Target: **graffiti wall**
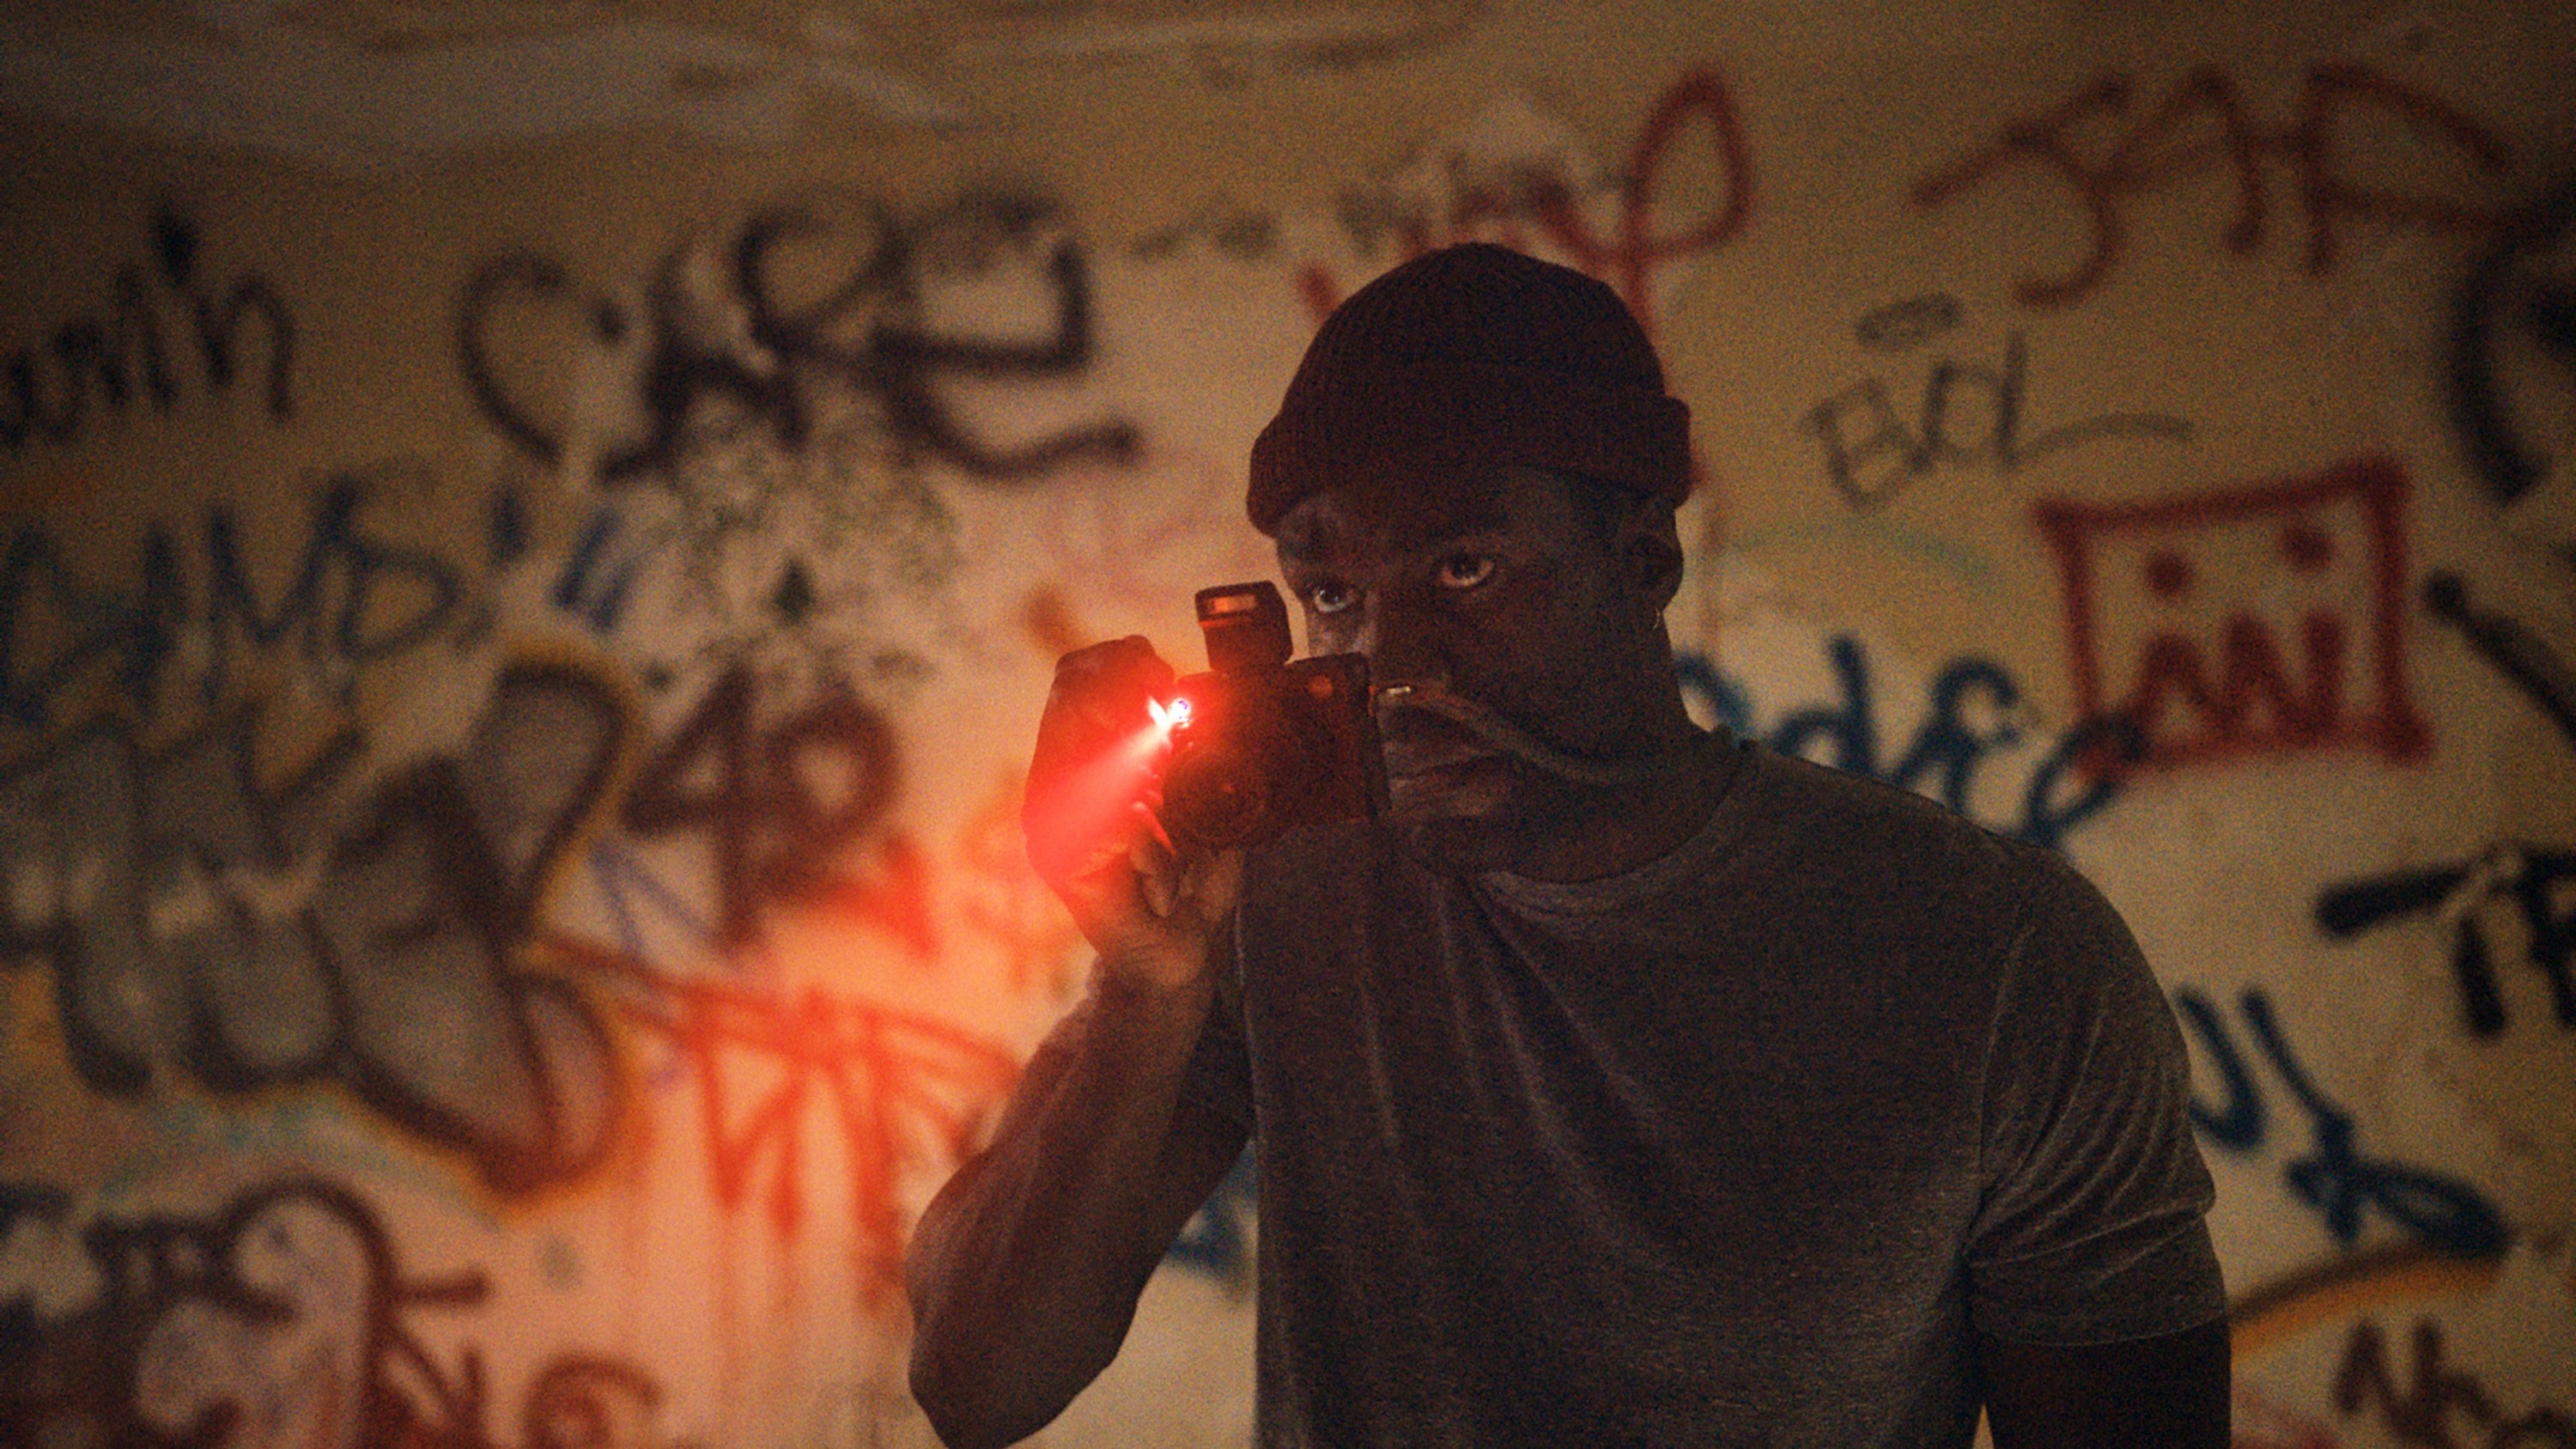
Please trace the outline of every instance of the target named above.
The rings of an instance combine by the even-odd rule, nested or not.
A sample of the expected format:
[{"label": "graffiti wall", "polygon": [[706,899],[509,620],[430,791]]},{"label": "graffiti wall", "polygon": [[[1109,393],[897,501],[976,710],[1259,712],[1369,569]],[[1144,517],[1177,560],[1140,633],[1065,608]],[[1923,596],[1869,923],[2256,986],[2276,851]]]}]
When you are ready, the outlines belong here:
[{"label": "graffiti wall", "polygon": [[[1191,590],[1272,570],[1240,512],[1245,453],[1321,316],[1370,276],[1448,240],[1496,239],[1609,282],[1654,334],[1698,423],[1680,683],[1704,721],[1910,789],[2074,860],[2131,921],[2183,1024],[2236,1322],[2240,1447],[2576,1446],[2576,121],[2576,19],[2537,5],[2085,7],[1526,5],[1490,0],[867,8],[199,5],[0,16],[0,1118],[0,1445],[886,1446],[932,1442],[906,1391],[900,1257],[921,1205],[990,1127],[1030,1048],[1083,988],[1086,953],[1021,853],[1019,775],[1055,656],[1131,631],[1192,660]],[[1041,1441],[1070,1446],[1241,1445],[1251,1424],[1250,1167],[1223,1185],[1157,1274],[1121,1360]]]}]

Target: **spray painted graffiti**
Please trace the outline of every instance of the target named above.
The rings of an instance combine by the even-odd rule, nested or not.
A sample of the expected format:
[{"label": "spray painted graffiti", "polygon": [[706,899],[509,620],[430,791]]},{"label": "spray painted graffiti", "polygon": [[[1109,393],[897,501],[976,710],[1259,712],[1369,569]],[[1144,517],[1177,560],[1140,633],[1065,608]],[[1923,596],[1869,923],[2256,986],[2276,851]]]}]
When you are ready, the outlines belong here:
[{"label": "spray painted graffiti", "polygon": [[2328,888],[2317,899],[2314,918],[2326,934],[2339,940],[2395,920],[2429,914],[2453,936],[2452,962],[2467,1030],[2479,1037],[2497,1037],[2508,1024],[2482,908],[2491,900],[2505,900],[2516,908],[2526,962],[2547,980],[2555,1020],[2561,1027],[2576,1028],[2576,971],[2576,852],[2542,850],[2507,842],[2464,864],[2406,870]]},{"label": "spray painted graffiti", "polygon": [[941,1180],[980,1143],[1017,1079],[1019,1062],[997,1044],[938,1019],[808,988],[791,994],[673,978],[594,943],[552,933],[542,943],[548,956],[612,988],[629,1021],[677,1049],[696,1094],[712,1189],[726,1211],[739,1211],[762,1189],[769,1227],[783,1240],[799,1234],[807,1216],[806,1131],[811,1117],[825,1114],[837,1129],[849,1182],[854,1277],[862,1305],[884,1312],[900,1303],[902,1258],[909,1231],[903,1207],[907,1173]]},{"label": "spray painted graffiti", "polygon": [[[1826,647],[1843,696],[1837,704],[1806,707],[1784,714],[1762,738],[1778,753],[1807,756],[1846,771],[1926,794],[1961,814],[1971,814],[1980,771],[1987,759],[2016,750],[2022,743],[2020,682],[1997,662],[1971,656],[1953,660],[1934,677],[1928,689],[1927,711],[1906,749],[1891,762],[1881,755],[1880,720],[1869,663],[1860,642],[1848,635],[1834,635]],[[2018,820],[1994,824],[1999,831],[2051,849],[2061,846],[2069,832],[2109,806],[2120,792],[2119,767],[2141,757],[2137,735],[2124,719],[2106,715],[2063,731],[2035,763],[2021,794]],[[1675,664],[1685,695],[1697,698],[1715,720],[1740,737],[1756,735],[1751,697],[1704,655],[1682,652]]]},{"label": "spray painted graffiti", "polygon": [[[480,1354],[468,1347],[453,1368],[443,1367],[410,1326],[414,1314],[477,1308],[490,1297],[488,1278],[479,1270],[428,1281],[404,1273],[393,1241],[371,1206],[343,1185],[291,1177],[249,1190],[206,1218],[166,1215],[93,1221],[79,1237],[97,1293],[73,1312],[41,1314],[27,1295],[0,1305],[0,1447],[26,1449],[65,1444],[186,1443],[234,1449],[361,1449],[399,1444],[494,1449],[514,1441],[493,1437]],[[661,1445],[652,1421],[661,1390],[643,1369],[605,1356],[570,1352],[547,1361],[523,1396],[516,1449]],[[21,1193],[21,1214],[48,1211],[58,1227],[69,1218],[63,1204]],[[13,1225],[0,1211],[0,1238]]]},{"label": "spray painted graffiti", "polygon": [[53,724],[57,703],[89,683],[107,685],[108,700],[148,715],[174,672],[191,665],[203,704],[219,701],[232,677],[234,651],[246,645],[259,658],[285,648],[326,698],[346,699],[359,669],[422,646],[459,618],[466,585],[457,570],[434,554],[376,536],[361,520],[369,489],[356,474],[334,474],[321,487],[292,579],[263,596],[244,561],[240,513],[229,504],[210,507],[205,518],[201,576],[193,580],[173,531],[156,522],[142,536],[132,587],[96,586],[73,575],[48,527],[31,521],[12,530],[0,562],[0,722],[34,731]]},{"label": "spray painted graffiti", "polygon": [[171,412],[184,391],[177,350],[164,337],[163,307],[173,301],[182,307],[196,344],[194,354],[207,391],[226,393],[244,367],[246,324],[257,321],[266,364],[264,405],[268,417],[282,422],[293,414],[292,382],[296,337],[294,317],[275,287],[254,271],[224,289],[209,284],[200,271],[201,236],[193,221],[165,210],[151,223],[152,268],[130,262],[116,270],[105,309],[64,321],[45,342],[25,345],[0,356],[0,446],[20,453],[34,440],[60,444],[77,440],[97,403],[99,414],[122,415],[130,401],[146,398],[157,413]]},{"label": "spray painted graffiti", "polygon": [[523,972],[515,962],[558,861],[593,819],[632,730],[623,703],[594,676],[560,665],[528,662],[503,669],[463,749],[408,763],[378,783],[337,838],[325,839],[321,807],[358,746],[347,736],[283,785],[256,779],[247,715],[156,752],[109,727],[80,732],[0,782],[0,944],[11,958],[53,970],[65,1045],[83,1081],[100,1092],[136,1096],[178,1078],[231,1094],[283,1083],[335,1080],[414,1133],[465,1152],[493,1186],[518,1191],[580,1172],[607,1147],[624,1092],[601,1021],[571,986]]},{"label": "spray painted graffiti", "polygon": [[2333,1387],[2335,1408],[2347,1416],[2375,1412],[2383,1427],[2400,1442],[2444,1449],[2481,1442],[2454,1434],[2455,1421],[2487,1436],[2483,1442],[2492,1449],[2514,1446],[2533,1449],[2576,1449],[2576,1419],[2547,1405],[2510,1419],[2500,1410],[2493,1394],[2477,1376],[2446,1364],[2443,1330],[2430,1319],[2417,1319],[2409,1334],[2408,1368],[2402,1381],[2391,1369],[2386,1333],[2375,1320],[2354,1325]]},{"label": "spray painted graffiti", "polygon": [[[467,389],[485,418],[534,459],[560,467],[577,441],[564,400],[544,394],[538,379],[562,373],[561,357],[514,369],[503,341],[557,323],[590,348],[631,362],[614,435],[587,462],[610,484],[668,470],[707,437],[760,429],[790,452],[858,412],[900,463],[938,461],[982,482],[1023,481],[1080,461],[1128,462],[1141,445],[1134,425],[1109,418],[1014,442],[981,437],[947,395],[951,382],[1066,379],[1088,367],[1093,343],[1089,265],[1054,202],[1022,196],[977,193],[910,221],[872,200],[785,202],[757,212],[717,251],[685,246],[665,257],[640,308],[579,287],[565,264],[533,252],[512,252],[482,264],[467,283],[458,308],[457,344]],[[1002,304],[1012,315],[963,325],[941,314],[981,302]]]},{"label": "spray painted graffiti", "polygon": [[[2007,333],[1999,369],[1939,356],[1924,387],[1918,431],[1898,416],[1885,380],[1873,375],[1815,404],[1802,418],[1801,427],[1819,442],[1826,477],[1854,509],[1883,508],[1936,466],[1987,466],[2008,474],[2050,455],[2125,437],[2188,441],[2191,431],[2188,421],[2162,413],[2113,412],[2024,435],[2030,364],[2025,334],[2017,329]],[[1863,345],[1890,352],[1926,342],[1957,323],[1955,302],[1946,311],[1926,304],[1899,313],[1884,307],[1864,316],[1859,330]]]},{"label": "spray painted graffiti", "polygon": [[[2322,1093],[2291,1050],[2267,992],[2249,986],[2239,998],[2239,1012],[2255,1046],[2312,1127],[2311,1150],[2287,1163],[2284,1176],[2294,1196],[2319,1214],[2336,1242],[2349,1246],[2358,1239],[2372,1209],[2431,1248],[2459,1257],[2492,1257],[2503,1253],[2509,1237],[2500,1214],[2474,1187],[2453,1178],[2360,1154],[2357,1125],[2351,1114]],[[2216,1107],[2194,1098],[2188,1112],[2201,1135],[2226,1152],[2249,1153],[2262,1147],[2270,1134],[2270,1106],[2218,1007],[2201,993],[2184,987],[2172,995],[2180,1017],[2222,1084],[2226,1098]]]},{"label": "spray painted graffiti", "polygon": [[1248,1145],[1166,1251],[1165,1264],[1211,1277],[1241,1291],[1250,1288],[1254,1248],[1254,1219],[1258,1198],[1257,1153]]},{"label": "spray painted graffiti", "polygon": [[2100,121],[2126,118],[2139,87],[2127,74],[2108,72],[2053,108],[2008,122],[1994,141],[1914,183],[1909,198],[1918,210],[1942,207],[2014,165],[2025,163],[2062,178],[2090,229],[2090,249],[2073,267],[2055,276],[2026,276],[2013,286],[2016,299],[2034,309],[2060,309],[2081,300],[2102,284],[2127,252],[2129,203],[2220,171],[2234,181],[2236,205],[2221,239],[2228,252],[2249,256],[2262,245],[2271,210],[2264,163],[2275,158],[2289,164],[2307,231],[2304,266],[2313,275],[2330,271],[2336,260],[2339,225],[2356,221],[2442,232],[2478,232],[2498,223],[2497,209],[2436,194],[2408,192],[2355,180],[2342,145],[2346,116],[2374,112],[2447,146],[2447,152],[2480,175],[2499,176],[2508,166],[2508,148],[2488,125],[2439,97],[2359,63],[2327,61],[2308,67],[2292,123],[2274,130],[2255,123],[2234,80],[2219,66],[2199,66],[2179,78],[2151,110],[2096,150],[2082,135]]},{"label": "spray painted graffiti", "polygon": [[[2510,1280],[2548,1277],[2546,1263],[2456,1258],[2406,1243],[2348,1254],[2253,1287],[2231,1303],[2229,1317],[2236,1362],[2235,1444],[2241,1449],[2338,1449],[2340,1431],[2418,1449],[2568,1449],[2576,1444],[2576,1423],[2540,1393],[2519,1414],[2506,1409],[2501,1385],[2530,1378],[2481,1360],[2499,1348],[2490,1330],[2459,1335],[2445,1329],[2444,1318],[2476,1324],[2497,1297],[2523,1285]],[[2402,1313],[2410,1319],[2402,1360],[2383,1321]],[[2301,1340],[2321,1337],[2334,1346],[2320,1359],[2294,1353]],[[2287,1369],[2292,1382],[2283,1384],[2285,1348],[2293,1362],[2315,1367]]]},{"label": "spray painted graffiti", "polygon": [[[2567,244],[2576,227],[2576,186],[2571,186],[2513,218],[2493,247],[2479,259],[2453,299],[2453,329],[2449,376],[2453,421],[2474,468],[2498,505],[2515,503],[2542,481],[2555,461],[2542,455],[2532,440],[2533,423],[2567,412],[2570,369],[2576,369],[2576,275],[2569,274]],[[2540,367],[2517,366],[2512,354],[2528,351]]]},{"label": "spray painted graffiti", "polygon": [[[1754,166],[1733,93],[1714,68],[1688,71],[1663,93],[1632,144],[1610,205],[1616,219],[1606,237],[1593,220],[1591,203],[1561,171],[1514,164],[1489,177],[1464,177],[1436,212],[1422,199],[1376,191],[1344,197],[1343,227],[1368,256],[1392,241],[1397,262],[1455,242],[1485,240],[1555,258],[1613,286],[1641,321],[1652,327],[1655,277],[1672,264],[1722,248],[1739,234],[1751,219],[1755,192]],[[1664,228],[1668,169],[1681,160],[1680,146],[1695,127],[1705,136],[1705,153],[1692,160],[1713,165],[1722,183],[1704,214]],[[1327,267],[1312,262],[1297,271],[1297,286],[1318,323],[1338,305],[1346,289]]]},{"label": "spray painted graffiti", "polygon": [[2427,578],[2422,595],[2427,609],[2435,618],[2457,630],[2474,651],[2520,689],[2526,697],[2546,715],[2571,744],[2576,744],[2576,672],[2554,647],[2527,626],[2505,614],[2476,607],[2469,598],[2466,586],[2456,574],[2441,572]]},{"label": "spray painted graffiti", "polygon": [[2059,566],[2076,700],[2087,715],[2119,712],[2144,733],[2150,765],[2165,767],[2257,754],[2359,747],[2396,763],[2422,759],[2430,749],[2430,728],[2416,711],[2406,676],[2406,476],[2394,460],[2367,457],[2304,476],[2144,502],[2103,504],[2046,499],[2031,511]]},{"label": "spray painted graffiti", "polygon": [[[874,709],[842,685],[782,720],[755,726],[752,674],[738,665],[726,673],[679,726],[656,747],[639,771],[621,807],[625,830],[646,841],[682,832],[704,836],[713,853],[719,940],[737,946],[754,937],[763,902],[811,896],[828,878],[841,854],[867,837],[892,809],[900,781],[892,729]],[[910,847],[895,846],[894,869],[903,874]]]},{"label": "spray painted graffiti", "polygon": [[964,931],[1000,949],[1009,986],[1016,992],[1039,991],[1051,998],[1062,998],[1074,985],[1076,962],[1085,954],[1085,942],[1069,913],[1030,865],[1020,819],[1024,778],[1014,772],[962,826],[956,845],[958,871],[955,908]]}]

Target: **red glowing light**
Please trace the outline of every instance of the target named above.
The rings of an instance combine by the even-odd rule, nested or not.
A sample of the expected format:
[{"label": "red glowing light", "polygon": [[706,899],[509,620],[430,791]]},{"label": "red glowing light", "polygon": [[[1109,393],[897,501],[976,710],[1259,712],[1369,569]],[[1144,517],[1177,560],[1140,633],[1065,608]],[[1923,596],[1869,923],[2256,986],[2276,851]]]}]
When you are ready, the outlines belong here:
[{"label": "red glowing light", "polygon": [[1149,722],[1087,763],[1065,773],[1034,794],[1024,815],[1032,861],[1042,876],[1060,877],[1083,868],[1106,850],[1123,850],[1133,826],[1133,807],[1153,800],[1162,755],[1168,747],[1171,731],[1188,717],[1187,701],[1175,700],[1170,707],[1148,699]]}]

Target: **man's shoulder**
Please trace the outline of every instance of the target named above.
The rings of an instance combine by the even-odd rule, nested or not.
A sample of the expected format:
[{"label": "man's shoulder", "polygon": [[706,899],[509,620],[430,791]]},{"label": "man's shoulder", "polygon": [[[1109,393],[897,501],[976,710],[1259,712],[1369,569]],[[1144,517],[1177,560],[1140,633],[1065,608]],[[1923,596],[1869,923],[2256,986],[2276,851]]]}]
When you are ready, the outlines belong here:
[{"label": "man's shoulder", "polygon": [[1888,879],[1890,870],[1925,875],[1913,884],[1929,886],[1942,882],[1987,881],[2057,885],[2074,874],[2056,853],[1998,833],[1937,802],[1894,785],[1763,748],[1748,751],[1744,808],[1748,849],[1776,861],[1833,875],[1849,873]]}]

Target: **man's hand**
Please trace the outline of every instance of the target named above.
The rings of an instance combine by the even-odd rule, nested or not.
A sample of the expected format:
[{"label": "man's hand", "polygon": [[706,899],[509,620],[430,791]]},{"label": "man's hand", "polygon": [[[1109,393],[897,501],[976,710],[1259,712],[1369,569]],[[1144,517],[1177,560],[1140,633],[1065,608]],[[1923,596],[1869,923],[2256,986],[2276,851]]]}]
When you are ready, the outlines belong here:
[{"label": "man's hand", "polygon": [[1102,974],[1112,985],[1164,990],[1200,985],[1217,954],[1211,946],[1240,894],[1242,851],[1180,856],[1153,816],[1160,799],[1156,781],[1168,745],[1148,706],[1171,692],[1175,674],[1142,637],[1132,636],[1076,651],[1061,658],[1038,733],[1023,816],[1032,864],[1066,904],[1100,958]]},{"label": "man's hand", "polygon": [[911,1390],[945,1443],[962,1447],[1015,1444],[1047,1425],[1116,1354],[1144,1286],[1174,1238],[1242,1150],[1246,1127],[1183,1096],[1187,1067],[1214,997],[1219,935],[1240,891],[1242,853],[1178,860],[1151,814],[1165,742],[1146,705],[1171,690],[1172,670],[1134,637],[1078,651],[1061,661],[1038,737],[1024,817],[1032,863],[1064,900],[1101,957],[1089,995],[1061,1020],[1025,1070],[990,1147],[960,1167],[924,1212],[908,1254],[906,1283],[914,1321]]}]

